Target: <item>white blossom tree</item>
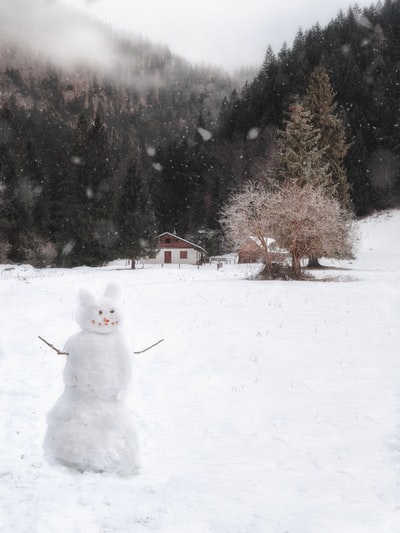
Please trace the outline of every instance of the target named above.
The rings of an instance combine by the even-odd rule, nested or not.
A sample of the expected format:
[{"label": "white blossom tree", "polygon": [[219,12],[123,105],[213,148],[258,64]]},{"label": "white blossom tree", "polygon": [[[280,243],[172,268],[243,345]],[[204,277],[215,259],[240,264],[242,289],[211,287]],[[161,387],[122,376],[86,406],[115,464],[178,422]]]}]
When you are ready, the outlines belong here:
[{"label": "white blossom tree", "polygon": [[263,274],[267,279],[275,276],[272,261],[272,255],[268,248],[267,237],[275,239],[279,247],[285,249],[290,253],[292,276],[298,278],[302,276],[301,260],[311,256],[343,258],[352,257],[353,241],[352,223],[350,213],[341,206],[339,202],[320,187],[310,184],[301,185],[293,180],[270,188],[251,183],[246,186],[242,192],[233,195],[228,203],[223,209],[221,223],[229,240],[235,247],[239,247],[250,235],[258,243],[263,253],[265,268]]},{"label": "white blossom tree", "polygon": [[261,249],[263,259],[267,269],[272,267],[272,257],[268,247],[267,237],[270,237],[274,221],[273,215],[270,211],[269,204],[270,196],[267,189],[263,185],[250,182],[247,183],[242,191],[232,195],[228,203],[223,207],[220,222],[223,228],[229,244],[237,248],[251,236]]},{"label": "white blossom tree", "polygon": [[288,181],[270,195],[269,200],[270,219],[273,212],[274,216],[274,224],[272,230],[272,235],[276,240],[279,246],[286,249],[290,253],[292,261],[292,272],[295,277],[301,277],[301,260],[311,257],[350,258],[353,253],[353,228],[351,215],[347,209],[343,208],[338,200],[332,196],[327,195],[323,188],[307,184],[301,186],[297,183]]}]

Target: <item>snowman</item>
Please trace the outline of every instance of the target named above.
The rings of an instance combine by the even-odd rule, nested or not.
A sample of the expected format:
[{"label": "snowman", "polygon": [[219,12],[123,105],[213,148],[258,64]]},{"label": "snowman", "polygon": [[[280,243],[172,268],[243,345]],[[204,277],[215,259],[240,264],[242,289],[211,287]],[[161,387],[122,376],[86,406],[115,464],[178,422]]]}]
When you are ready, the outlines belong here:
[{"label": "snowman", "polygon": [[46,456],[66,466],[82,471],[109,472],[125,476],[137,472],[137,445],[134,427],[124,399],[131,376],[131,357],[126,347],[120,329],[122,319],[118,305],[118,288],[109,284],[103,298],[97,299],[85,289],[79,292],[80,304],[75,318],[82,330],[67,340],[64,350],[67,354],[63,377],[65,386],[63,393],[46,417],[48,426],[44,442]]}]

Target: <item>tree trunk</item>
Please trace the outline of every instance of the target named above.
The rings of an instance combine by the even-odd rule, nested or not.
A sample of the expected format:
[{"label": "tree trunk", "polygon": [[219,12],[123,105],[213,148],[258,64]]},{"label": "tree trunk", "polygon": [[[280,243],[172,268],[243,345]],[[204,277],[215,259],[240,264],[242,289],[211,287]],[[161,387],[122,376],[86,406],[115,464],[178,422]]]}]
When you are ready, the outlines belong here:
[{"label": "tree trunk", "polygon": [[316,256],[310,256],[308,262],[308,268],[322,268],[322,266],[319,262],[319,258]]},{"label": "tree trunk", "polygon": [[135,258],[131,258],[131,269],[135,269],[136,268],[135,266],[136,260]]},{"label": "tree trunk", "polygon": [[293,273],[297,276],[300,276],[301,272],[301,263],[300,256],[299,258],[296,254],[292,254],[292,269]]},{"label": "tree trunk", "polygon": [[271,255],[268,249],[264,250],[264,261],[263,276],[268,279],[271,279],[272,275],[272,264]]}]

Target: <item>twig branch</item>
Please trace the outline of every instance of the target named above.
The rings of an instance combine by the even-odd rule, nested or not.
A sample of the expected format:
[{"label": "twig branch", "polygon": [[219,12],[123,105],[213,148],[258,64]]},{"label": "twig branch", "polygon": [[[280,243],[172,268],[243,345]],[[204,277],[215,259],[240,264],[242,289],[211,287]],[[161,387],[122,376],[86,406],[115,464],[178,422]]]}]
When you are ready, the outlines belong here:
[{"label": "twig branch", "polygon": [[135,351],[134,354],[141,354],[151,349],[159,344],[164,341],[164,339],[160,339],[160,340],[148,347],[140,351]]},{"label": "twig branch", "polygon": [[[62,355],[69,355],[68,352],[64,352],[56,348],[56,347],[40,336],[38,336],[39,339],[55,351],[56,351],[57,354]],[[148,347],[140,351],[136,351],[132,353],[134,353],[134,355],[141,354],[153,348],[159,344],[164,341],[164,339],[160,339],[160,340]]]},{"label": "twig branch", "polygon": [[69,355],[68,352],[64,352],[58,349],[53,345],[40,336],[38,336],[39,339],[55,351],[56,351],[57,354],[62,355]]}]

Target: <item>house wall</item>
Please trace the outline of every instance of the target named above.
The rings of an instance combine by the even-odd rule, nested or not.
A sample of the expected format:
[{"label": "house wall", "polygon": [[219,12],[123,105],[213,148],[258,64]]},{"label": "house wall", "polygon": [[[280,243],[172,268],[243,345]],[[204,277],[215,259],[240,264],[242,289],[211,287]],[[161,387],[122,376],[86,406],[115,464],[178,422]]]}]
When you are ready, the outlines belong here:
[{"label": "house wall", "polygon": [[[249,239],[243,243],[238,252],[238,263],[252,263],[263,262],[265,258],[263,253],[260,247],[253,241]],[[282,263],[287,261],[289,255],[286,251],[277,249],[274,245],[270,245],[269,248],[271,262]]]},{"label": "house wall", "polygon": [[[159,250],[154,258],[145,257],[141,259],[141,263],[152,264],[165,264],[169,263],[174,264],[191,264],[196,265],[202,260],[202,251],[195,247],[189,242],[170,233],[167,233],[159,236],[159,241],[158,246]],[[168,259],[165,255],[168,254]]]},{"label": "house wall", "polygon": [[259,247],[252,241],[248,240],[241,246],[238,252],[238,257],[239,263],[251,263],[260,262],[263,260],[263,256],[262,252]]},{"label": "house wall", "polygon": [[[201,257],[200,252],[195,249],[187,247],[186,248],[180,247],[172,248],[161,248],[157,253],[155,258],[147,258],[141,259],[142,263],[151,264],[165,264],[165,252],[171,252],[171,264],[191,264],[195,265],[200,261]],[[181,257],[181,252],[186,252],[187,258]]]}]

